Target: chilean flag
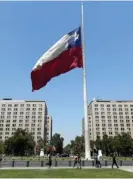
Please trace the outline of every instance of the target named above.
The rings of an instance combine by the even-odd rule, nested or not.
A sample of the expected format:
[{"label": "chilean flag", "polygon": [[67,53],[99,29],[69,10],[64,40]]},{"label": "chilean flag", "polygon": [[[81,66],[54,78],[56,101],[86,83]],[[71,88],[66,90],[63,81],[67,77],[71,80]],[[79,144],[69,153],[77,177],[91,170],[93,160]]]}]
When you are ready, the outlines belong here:
[{"label": "chilean flag", "polygon": [[43,87],[54,77],[58,76],[67,72],[75,68],[81,68],[83,67],[82,54],[81,35],[81,27],[78,28],[72,31],[65,35],[46,52],[42,55],[35,65],[31,73],[32,89],[32,91],[37,90],[38,90]]}]

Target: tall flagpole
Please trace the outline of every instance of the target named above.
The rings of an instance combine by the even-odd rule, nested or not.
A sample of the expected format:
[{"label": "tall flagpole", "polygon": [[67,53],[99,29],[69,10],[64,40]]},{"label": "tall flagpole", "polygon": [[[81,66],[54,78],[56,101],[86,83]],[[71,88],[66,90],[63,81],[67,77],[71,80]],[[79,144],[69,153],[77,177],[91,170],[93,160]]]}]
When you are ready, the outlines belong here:
[{"label": "tall flagpole", "polygon": [[84,126],[85,134],[84,132],[85,136],[84,134],[85,140],[85,159],[91,160],[89,159],[91,159],[90,150],[90,133],[89,129],[88,114],[88,108],[87,93],[87,89],[86,74],[85,58],[84,43],[84,14],[83,3],[81,3],[81,11],[82,21],[81,28],[82,44],[82,50],[83,66],[83,87],[84,103]]}]

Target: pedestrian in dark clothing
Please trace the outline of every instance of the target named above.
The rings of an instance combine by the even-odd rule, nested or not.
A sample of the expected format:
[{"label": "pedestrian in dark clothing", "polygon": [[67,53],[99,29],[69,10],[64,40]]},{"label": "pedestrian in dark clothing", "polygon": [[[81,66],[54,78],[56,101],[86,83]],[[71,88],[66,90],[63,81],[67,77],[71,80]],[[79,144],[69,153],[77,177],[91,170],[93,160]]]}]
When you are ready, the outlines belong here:
[{"label": "pedestrian in dark clothing", "polygon": [[81,170],[81,158],[79,154],[77,154],[79,155],[75,157],[77,158],[75,158],[73,167],[75,167],[78,163],[79,165]]},{"label": "pedestrian in dark clothing", "polygon": [[50,168],[52,165],[52,157],[50,153],[48,156],[48,162],[45,164],[48,165]]},{"label": "pedestrian in dark clothing", "polygon": [[98,167],[98,155],[96,155],[95,158],[95,167]]},{"label": "pedestrian in dark clothing", "polygon": [[77,166],[78,159],[77,155],[75,158],[73,167],[75,167],[76,164]]},{"label": "pedestrian in dark clothing", "polygon": [[115,153],[114,155],[113,153],[112,160],[112,169],[115,164],[117,168],[119,168],[117,164],[116,157]]},{"label": "pedestrian in dark clothing", "polygon": [[78,163],[80,167],[81,170],[81,157],[79,153],[78,158]]}]

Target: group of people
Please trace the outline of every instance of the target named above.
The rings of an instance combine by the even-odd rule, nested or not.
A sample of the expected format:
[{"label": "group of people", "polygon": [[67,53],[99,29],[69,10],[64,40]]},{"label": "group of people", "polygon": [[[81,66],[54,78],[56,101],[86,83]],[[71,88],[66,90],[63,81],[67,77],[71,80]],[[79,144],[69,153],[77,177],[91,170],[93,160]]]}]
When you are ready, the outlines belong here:
[{"label": "group of people", "polygon": [[[77,154],[77,155],[74,160],[74,164],[73,167],[77,166],[78,165],[80,166],[78,168],[82,169],[81,168],[81,158],[80,154]],[[97,168],[101,168],[102,167],[101,163],[102,157],[98,155],[96,155],[95,160],[95,165]],[[113,168],[115,164],[118,169],[119,167],[117,163],[116,156],[116,154],[113,154],[112,157],[112,168]],[[52,157],[51,152],[48,156],[48,162],[45,164],[48,165],[50,168],[52,165]]]},{"label": "group of people", "polygon": [[[97,155],[96,156],[95,161],[95,165],[98,169],[100,167],[101,168],[102,167],[101,162],[102,157],[101,157]],[[113,168],[115,164],[117,168],[119,168],[118,163],[117,165],[116,154],[112,154],[112,168]]]}]

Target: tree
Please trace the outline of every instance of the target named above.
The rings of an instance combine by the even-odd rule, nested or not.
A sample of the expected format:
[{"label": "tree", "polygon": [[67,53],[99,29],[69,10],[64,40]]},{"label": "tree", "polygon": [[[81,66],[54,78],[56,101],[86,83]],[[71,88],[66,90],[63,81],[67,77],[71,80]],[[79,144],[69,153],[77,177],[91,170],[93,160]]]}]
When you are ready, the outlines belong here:
[{"label": "tree", "polygon": [[3,154],[4,152],[4,145],[3,141],[0,141],[0,154]]},{"label": "tree", "polygon": [[62,138],[60,134],[56,133],[52,136],[52,138],[50,144],[50,145],[55,147],[56,151],[56,153],[60,153],[60,155],[63,151],[63,144],[64,138]]},{"label": "tree", "polygon": [[20,129],[17,129],[14,135],[14,136],[11,137],[6,140],[5,139],[4,148],[5,154],[9,155],[12,154],[18,156],[22,156],[32,154],[34,153],[35,142],[34,141],[32,135],[24,130]]},{"label": "tree", "polygon": [[85,145],[84,136],[76,136],[74,141],[73,139],[71,142],[71,149],[73,154],[75,155],[79,153],[82,155],[83,155],[85,149]]},{"label": "tree", "polygon": [[65,146],[63,150],[63,153],[68,154],[72,153],[71,152],[71,145],[69,144]]}]

